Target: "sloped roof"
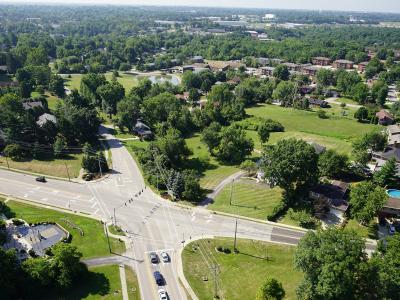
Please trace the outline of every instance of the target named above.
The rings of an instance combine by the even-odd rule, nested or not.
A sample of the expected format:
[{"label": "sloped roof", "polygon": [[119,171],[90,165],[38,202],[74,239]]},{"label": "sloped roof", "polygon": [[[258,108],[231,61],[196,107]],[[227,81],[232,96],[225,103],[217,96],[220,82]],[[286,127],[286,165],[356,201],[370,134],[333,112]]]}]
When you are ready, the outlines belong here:
[{"label": "sloped roof", "polygon": [[40,116],[39,117],[36,123],[37,124],[40,126],[42,126],[46,124],[47,122],[51,122],[55,124],[57,123],[57,120],[55,116],[47,113],[45,113]]},{"label": "sloped roof", "polygon": [[27,110],[32,109],[38,107],[43,107],[43,105],[41,101],[32,101],[28,102],[25,102],[22,104],[24,109]]}]

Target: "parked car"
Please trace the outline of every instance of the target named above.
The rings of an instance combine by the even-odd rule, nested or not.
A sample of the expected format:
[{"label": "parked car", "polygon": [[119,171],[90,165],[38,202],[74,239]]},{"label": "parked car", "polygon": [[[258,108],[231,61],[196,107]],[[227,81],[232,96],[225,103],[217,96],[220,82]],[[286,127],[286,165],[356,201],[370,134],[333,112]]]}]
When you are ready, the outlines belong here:
[{"label": "parked car", "polygon": [[395,226],[392,224],[390,224],[389,227],[389,235],[394,235],[396,231]]},{"label": "parked car", "polygon": [[159,271],[155,271],[153,274],[154,277],[157,285],[161,286],[164,285],[164,279],[162,275]]},{"label": "parked car", "polygon": [[158,290],[159,298],[161,300],[168,300],[168,296],[166,291],[164,289],[160,289]]},{"label": "parked car", "polygon": [[46,182],[46,178],[44,176],[40,176],[36,178],[36,181],[39,182],[45,183]]},{"label": "parked car", "polygon": [[158,255],[154,252],[152,252],[149,254],[151,263],[156,264],[160,261],[159,260]]},{"label": "parked car", "polygon": [[169,257],[168,253],[164,252],[161,252],[161,256],[164,263],[166,263],[170,261],[170,255]]}]

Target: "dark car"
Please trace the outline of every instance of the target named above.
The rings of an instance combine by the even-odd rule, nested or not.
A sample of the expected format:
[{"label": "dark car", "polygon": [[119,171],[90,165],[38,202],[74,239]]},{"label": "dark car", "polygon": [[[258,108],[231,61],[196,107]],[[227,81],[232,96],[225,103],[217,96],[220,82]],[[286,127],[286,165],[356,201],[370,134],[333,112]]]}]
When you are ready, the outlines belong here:
[{"label": "dark car", "polygon": [[40,176],[36,178],[36,181],[39,182],[45,183],[46,182],[46,178],[44,176]]},{"label": "dark car", "polygon": [[161,273],[157,271],[156,270],[153,274],[157,285],[161,286],[164,285],[164,279]]},{"label": "dark car", "polygon": [[158,255],[154,252],[152,252],[149,254],[151,263],[156,264],[160,261],[159,260]]}]

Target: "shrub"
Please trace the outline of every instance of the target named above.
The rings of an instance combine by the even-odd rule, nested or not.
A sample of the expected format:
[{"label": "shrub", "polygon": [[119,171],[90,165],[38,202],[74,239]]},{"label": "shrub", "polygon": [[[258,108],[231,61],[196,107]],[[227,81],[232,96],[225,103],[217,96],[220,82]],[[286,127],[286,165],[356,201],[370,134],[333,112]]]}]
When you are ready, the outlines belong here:
[{"label": "shrub", "polygon": [[24,224],[25,223],[21,220],[17,219],[12,219],[12,221],[15,226],[19,226]]},{"label": "shrub", "polygon": [[288,208],[286,202],[282,201],[276,206],[275,206],[272,212],[272,213],[267,216],[267,220],[271,221],[275,221],[285,213]]},{"label": "shrub", "polygon": [[5,147],[4,152],[6,156],[11,158],[13,160],[20,160],[24,158],[26,154],[24,150],[20,145],[16,144],[10,144]]},{"label": "shrub", "polygon": [[265,124],[263,125],[267,127],[269,132],[284,132],[284,126],[279,122],[271,119],[267,119],[264,123]]}]

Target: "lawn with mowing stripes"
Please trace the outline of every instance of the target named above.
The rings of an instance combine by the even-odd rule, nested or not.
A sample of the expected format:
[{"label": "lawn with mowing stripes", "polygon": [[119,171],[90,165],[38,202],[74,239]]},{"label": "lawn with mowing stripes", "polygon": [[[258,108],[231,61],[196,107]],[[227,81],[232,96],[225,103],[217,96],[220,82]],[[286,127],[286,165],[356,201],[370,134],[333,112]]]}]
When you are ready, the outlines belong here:
[{"label": "lawn with mowing stripes", "polygon": [[139,284],[138,279],[135,273],[130,267],[126,266],[125,265],[125,269],[127,285],[129,300],[139,300],[141,299],[140,296]]},{"label": "lawn with mowing stripes", "polygon": [[[89,218],[66,213],[14,201],[8,201],[7,205],[15,215],[16,218],[22,219],[29,223],[46,222],[57,222],[72,234],[72,238],[71,245],[76,246],[80,252],[82,252],[84,258],[89,258],[106,256],[110,255],[107,243],[107,239],[103,229],[103,225],[100,221]],[[110,242],[113,252],[118,253],[123,253],[125,250],[125,244],[117,239],[110,238]],[[77,226],[83,231],[84,235],[81,237],[79,230],[73,228],[66,222],[62,220],[65,219],[71,222]]]},{"label": "lawn with mowing stripes", "polygon": [[[350,116],[342,116],[338,113],[334,115],[329,114],[329,110],[327,110],[329,118],[325,119],[318,118],[316,111],[310,111],[298,110],[291,108],[285,108],[275,105],[261,104],[255,107],[249,108],[246,111],[250,117],[238,123],[246,124],[261,124],[264,119],[272,119],[280,122],[285,128],[285,133],[273,133],[269,142],[272,144],[283,138],[294,137],[316,142],[343,153],[351,154],[351,143],[358,138],[369,132],[381,130],[381,126],[370,124],[363,124],[358,122]],[[256,148],[260,148],[257,133],[254,131],[249,133],[255,142]],[[351,114],[351,109],[348,114]]]},{"label": "lawn with mowing stripes", "polygon": [[[205,257],[213,256],[216,260],[218,264],[218,283],[220,299],[239,300],[254,300],[259,287],[267,277],[273,277],[280,281],[285,289],[286,295],[285,299],[296,299],[295,290],[302,279],[302,274],[294,269],[294,255],[295,247],[242,239],[238,240],[237,246],[240,254],[233,254],[233,238],[219,238],[217,239],[195,241],[186,246],[182,254],[183,268],[185,276],[196,294],[200,300],[213,299],[214,284],[212,272],[209,267],[210,261],[205,262]],[[214,249],[219,246],[228,247],[232,252],[231,254],[220,253]]]},{"label": "lawn with mowing stripes", "polygon": [[[241,179],[232,184],[226,185],[222,191],[216,196],[213,203],[209,205],[209,208],[213,210],[240,215],[248,217],[266,220],[266,218],[280,202],[282,197],[282,193],[281,189],[277,187],[271,190],[265,183],[258,183],[254,180],[250,179]],[[230,197],[232,191],[232,205],[230,205]]]}]

